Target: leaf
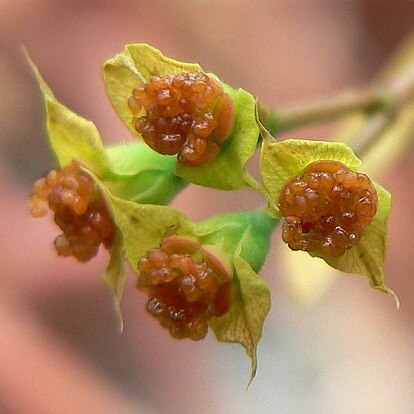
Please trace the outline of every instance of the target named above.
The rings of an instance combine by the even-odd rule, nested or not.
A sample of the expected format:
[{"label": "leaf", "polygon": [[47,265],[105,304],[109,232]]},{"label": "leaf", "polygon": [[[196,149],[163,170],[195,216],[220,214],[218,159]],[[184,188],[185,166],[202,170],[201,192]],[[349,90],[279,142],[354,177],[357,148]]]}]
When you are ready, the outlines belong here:
[{"label": "leaf", "polygon": [[255,152],[259,135],[259,130],[255,120],[255,100],[253,96],[242,89],[235,90],[223,84],[227,93],[232,97],[235,107],[235,121],[232,132],[228,138],[221,144],[222,150],[215,159],[206,165],[195,167],[184,166],[179,163],[176,164],[176,174],[190,182],[212,188],[224,190],[234,190],[251,187],[255,188],[258,184],[251,176],[245,166],[246,163]]},{"label": "leaf", "polygon": [[145,255],[150,248],[158,247],[165,234],[169,231],[174,230],[174,234],[181,235],[192,235],[194,226],[190,219],[183,213],[173,208],[167,206],[147,205],[139,204],[121,199],[114,196],[101,184],[101,188],[105,191],[114,215],[114,221],[121,232],[123,236],[126,254],[128,260],[135,271],[137,270],[137,263],[140,258]]},{"label": "leaf", "polygon": [[175,162],[175,158],[158,154],[145,144],[133,142],[129,144],[123,144],[107,148],[107,153],[113,167],[111,172],[104,177],[107,185],[111,192],[118,197],[144,204],[168,204],[175,195],[187,184],[179,177],[175,175],[173,171]]},{"label": "leaf", "polygon": [[168,74],[176,74],[190,70],[203,71],[199,64],[180,62],[165,56],[158,50],[146,44],[130,44],[125,46],[124,52],[105,62],[103,71],[104,79],[108,95],[114,108],[119,116],[134,136],[141,138],[140,134],[135,131],[134,124],[134,118],[129,109],[127,103],[135,87],[142,86],[154,75],[162,77]]},{"label": "leaf", "polygon": [[151,170],[147,169],[133,176],[124,176],[120,179],[111,181],[106,181],[108,188],[118,197],[141,204],[151,204],[166,205],[188,184],[181,179],[168,171],[156,170]]},{"label": "leaf", "polygon": [[334,268],[349,273],[356,273],[367,277],[371,286],[373,288],[389,294],[393,296],[397,307],[399,307],[399,300],[392,290],[385,285],[383,268],[385,259],[386,247],[387,222],[391,206],[391,194],[379,185],[375,184],[377,190],[379,202],[378,203],[378,210],[373,220],[366,228],[363,236],[359,242],[342,256],[338,258],[327,258],[319,256]]},{"label": "leaf", "polygon": [[110,261],[107,267],[104,275],[104,279],[112,293],[116,312],[119,318],[121,331],[123,331],[123,318],[120,304],[127,275],[124,264],[124,245],[122,235],[118,232],[117,236],[114,243],[109,250],[110,257]]},{"label": "leaf", "polygon": [[249,263],[242,258],[240,254],[242,249],[243,239],[239,245],[233,260],[237,290],[236,296],[229,312],[221,317],[212,319],[209,324],[219,341],[241,344],[246,350],[247,354],[251,360],[251,375],[249,385],[257,373],[257,346],[262,336],[263,324],[271,306],[270,291],[264,282],[252,268]]},{"label": "leaf", "polygon": [[272,232],[280,222],[269,217],[263,209],[254,211],[225,214],[216,216],[196,225],[195,233],[203,244],[214,244],[231,257],[234,270],[234,282],[236,290],[235,298],[229,312],[221,317],[212,319],[209,324],[219,341],[238,343],[244,347],[252,362],[250,383],[256,374],[257,366],[257,360],[256,349],[262,335],[263,324],[271,306],[269,289],[257,273],[262,266],[268,254]]},{"label": "leaf", "polygon": [[44,97],[47,115],[47,128],[49,135],[49,142],[58,160],[60,166],[63,167],[71,163],[73,159],[79,160],[98,175],[100,176],[106,173],[110,167],[106,153],[98,131],[95,125],[91,121],[87,120],[76,114],[57,100],[41,76],[38,69],[31,60],[29,56],[27,56],[30,65],[36,77]]},{"label": "leaf", "polygon": [[299,140],[287,140],[280,142],[276,142],[266,139],[262,143],[262,148],[260,165],[263,182],[268,195],[268,199],[270,210],[270,214],[275,217],[280,217],[278,210],[279,195],[283,187],[288,181],[301,173],[310,163],[321,160],[336,160],[348,166],[351,170],[355,170],[360,164],[360,161],[353,152],[346,144],[334,142]]},{"label": "leaf", "polygon": [[276,226],[280,224],[280,220],[270,217],[263,208],[251,211],[243,211],[218,215],[213,216],[202,222],[196,224],[194,231],[202,244],[215,245],[232,257],[239,246],[241,240],[243,240],[241,255],[252,267],[257,272],[261,269],[267,257],[269,251],[271,236]]},{"label": "leaf", "polygon": [[164,171],[168,170],[172,170],[175,162],[175,156],[170,156],[162,155],[154,151],[143,142],[130,142],[111,146],[106,148],[107,155],[111,163],[112,167],[111,171],[113,174],[122,176],[127,175],[134,175],[146,169],[160,170]]}]

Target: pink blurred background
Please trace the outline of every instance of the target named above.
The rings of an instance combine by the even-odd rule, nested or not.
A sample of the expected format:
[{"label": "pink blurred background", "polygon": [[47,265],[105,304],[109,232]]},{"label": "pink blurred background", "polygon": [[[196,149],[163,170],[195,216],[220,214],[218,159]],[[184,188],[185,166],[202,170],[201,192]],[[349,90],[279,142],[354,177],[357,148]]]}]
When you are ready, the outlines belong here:
[{"label": "pink blurred background", "polygon": [[[180,60],[196,61],[234,86],[244,87],[269,104],[277,105],[307,99],[364,83],[372,77],[406,33],[414,28],[414,1],[305,0],[279,1],[215,0],[91,1],[16,1],[0,0],[0,185],[2,192],[0,207],[0,410],[1,414],[218,413],[412,413],[414,405],[414,288],[412,259],[414,152],[409,152],[383,182],[394,195],[394,207],[391,218],[387,267],[388,282],[401,298],[402,306],[398,312],[389,297],[370,290],[363,278],[342,276],[318,302],[304,307],[288,298],[277,259],[278,242],[262,273],[272,289],[273,305],[259,349],[259,373],[248,391],[249,364],[240,346],[218,344],[211,333],[204,342],[175,341],[144,312],[145,297],[135,289],[134,276],[130,274],[124,297],[125,332],[120,335],[108,290],[100,278],[107,260],[105,251],[87,265],[56,257],[51,244],[58,231],[50,221],[32,221],[26,202],[32,183],[55,165],[46,144],[43,107],[40,93],[20,50],[23,43],[58,98],[77,112],[95,121],[106,143],[131,139],[108,102],[101,77],[101,63],[121,51],[126,42],[148,42]],[[190,186],[173,203],[197,220],[214,213],[258,206],[262,199],[252,192],[222,193]],[[329,138],[330,126],[294,131],[293,137]]]}]

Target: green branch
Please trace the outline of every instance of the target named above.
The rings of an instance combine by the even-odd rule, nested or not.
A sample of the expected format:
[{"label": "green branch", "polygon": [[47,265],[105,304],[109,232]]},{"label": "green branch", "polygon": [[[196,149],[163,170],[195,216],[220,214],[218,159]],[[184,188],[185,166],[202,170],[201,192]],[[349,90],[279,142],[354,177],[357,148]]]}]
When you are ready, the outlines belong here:
[{"label": "green branch", "polygon": [[345,91],[333,96],[320,98],[313,101],[295,104],[291,106],[287,106],[274,109],[262,104],[259,105],[259,112],[260,118],[265,126],[273,133],[278,133],[312,124],[320,123],[337,119],[341,117],[353,114],[358,112],[375,113],[384,109],[390,106],[392,101],[391,97],[386,91],[373,89],[354,89],[356,90]]}]

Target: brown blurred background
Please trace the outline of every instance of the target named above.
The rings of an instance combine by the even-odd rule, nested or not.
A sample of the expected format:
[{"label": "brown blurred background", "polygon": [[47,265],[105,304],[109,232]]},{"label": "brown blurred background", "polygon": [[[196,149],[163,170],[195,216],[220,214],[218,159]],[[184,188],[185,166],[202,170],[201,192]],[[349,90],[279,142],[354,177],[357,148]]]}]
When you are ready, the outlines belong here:
[{"label": "brown blurred background", "polygon": [[[109,1],[54,0],[22,1],[0,0],[0,187],[2,191],[0,207],[0,410],[1,414],[218,413],[412,413],[414,405],[414,289],[412,257],[414,152],[406,154],[384,182],[394,196],[387,264],[387,280],[400,297],[403,307],[397,312],[388,296],[370,290],[364,279],[342,275],[321,299],[307,307],[290,300],[285,289],[283,270],[276,261],[281,244],[277,242],[263,273],[273,292],[273,307],[259,347],[259,373],[248,391],[249,365],[242,349],[234,345],[217,344],[212,335],[200,343],[174,341],[144,310],[145,297],[134,288],[134,276],[130,274],[123,302],[125,332],[120,335],[110,297],[101,277],[107,258],[105,253],[84,266],[71,259],[57,258],[51,244],[58,230],[48,221],[35,221],[30,218],[26,201],[34,181],[55,165],[46,143],[41,96],[20,50],[24,44],[58,98],[70,107],[96,123],[106,143],[130,139],[129,133],[117,118],[106,97],[101,75],[101,63],[122,50],[126,42],[148,42],[180,60],[196,61],[231,84],[245,88],[272,106],[307,99],[369,82],[403,37],[414,28],[414,1],[406,0],[324,0],[259,1],[237,0],[195,0]],[[252,192],[222,193],[190,186],[174,202],[195,220],[213,213],[258,206],[262,199]],[[332,127],[321,127],[293,132],[294,137],[329,139]]]}]

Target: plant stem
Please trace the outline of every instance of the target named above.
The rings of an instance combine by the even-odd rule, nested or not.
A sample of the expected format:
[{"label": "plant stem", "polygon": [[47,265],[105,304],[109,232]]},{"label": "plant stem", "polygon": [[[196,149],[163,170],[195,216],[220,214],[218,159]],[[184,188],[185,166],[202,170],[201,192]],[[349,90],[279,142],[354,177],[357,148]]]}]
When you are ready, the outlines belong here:
[{"label": "plant stem", "polygon": [[365,125],[360,132],[355,135],[348,143],[359,157],[365,155],[370,148],[387,128],[395,121],[404,106],[410,99],[414,97],[414,65],[409,65],[407,69],[392,79],[387,88],[389,95],[393,97],[391,104],[386,108],[372,116]]},{"label": "plant stem", "polygon": [[358,112],[363,112],[372,113],[380,111],[390,106],[391,101],[388,95],[385,91],[373,88],[365,88],[346,91],[333,96],[320,98],[312,102],[299,103],[291,106],[287,106],[274,109],[262,104],[259,105],[259,112],[260,118],[266,127],[272,133],[278,133],[311,124],[321,123],[327,121],[332,120]]},{"label": "plant stem", "polygon": [[275,109],[260,103],[258,110],[261,121],[272,134],[277,134],[289,130],[308,125],[321,123],[357,113],[366,113],[370,118],[363,130],[352,139],[351,145],[358,154],[362,154],[369,148],[371,144],[393,121],[401,108],[408,100],[414,96],[414,64],[409,64],[406,69],[395,76],[388,82],[369,88],[354,89],[331,96],[317,99],[311,102],[300,103]]}]

